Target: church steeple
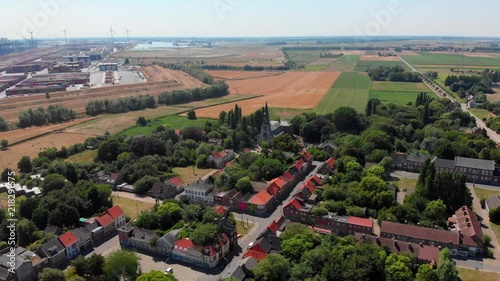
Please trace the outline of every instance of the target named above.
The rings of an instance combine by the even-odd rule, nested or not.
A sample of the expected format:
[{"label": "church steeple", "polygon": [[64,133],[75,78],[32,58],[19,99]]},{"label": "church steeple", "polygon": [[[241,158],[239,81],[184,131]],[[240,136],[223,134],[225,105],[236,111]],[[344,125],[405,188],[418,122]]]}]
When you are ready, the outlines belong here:
[{"label": "church steeple", "polygon": [[270,124],[270,118],[268,106],[266,101],[266,103],[264,108],[263,117],[263,124]]},{"label": "church steeple", "polygon": [[271,128],[269,111],[268,106],[266,101],[266,103],[263,112],[263,120],[261,128],[261,132],[260,139],[261,142],[264,141],[270,142],[272,139],[272,135]]}]

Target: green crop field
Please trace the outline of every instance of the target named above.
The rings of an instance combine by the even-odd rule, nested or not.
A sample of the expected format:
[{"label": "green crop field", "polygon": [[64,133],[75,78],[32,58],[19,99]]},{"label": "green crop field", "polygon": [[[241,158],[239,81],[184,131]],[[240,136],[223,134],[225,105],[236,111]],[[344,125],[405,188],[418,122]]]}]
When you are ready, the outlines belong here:
[{"label": "green crop field", "polygon": [[320,58],[320,53],[322,52],[314,50],[316,51],[289,51],[287,52],[290,58],[290,59],[294,60],[297,64],[307,64],[312,62]]},{"label": "green crop field", "polygon": [[365,107],[368,100],[370,87],[370,80],[367,75],[353,72],[343,72],[316,108],[316,112],[323,114],[329,113],[335,111],[338,107],[347,106],[354,108],[359,112],[364,112]]},{"label": "green crop field", "polygon": [[370,98],[374,98],[379,99],[382,103],[386,104],[391,103],[398,105],[406,105],[410,102],[414,104],[419,93],[420,92],[408,92],[386,91],[372,91],[374,90],[370,91]]},{"label": "green crop field", "polygon": [[410,69],[408,67],[404,62],[400,61],[358,61],[354,69],[354,71],[362,72],[366,72],[368,68],[374,68],[380,66],[385,66],[390,67],[398,65],[408,70]]},{"label": "green crop field", "polygon": [[184,116],[172,115],[157,119],[148,124],[148,126],[144,127],[134,126],[118,134],[120,135],[133,136],[141,134],[148,136],[152,134],[153,130],[157,127],[161,125],[172,128],[179,129],[185,127],[203,127],[207,121],[213,121],[212,119],[200,118],[196,120],[190,120]]},{"label": "green crop field", "polygon": [[359,55],[344,55],[344,56],[340,58],[341,59],[335,61],[326,68],[329,71],[353,71],[361,56]]},{"label": "green crop field", "polygon": [[322,71],[326,69],[327,65],[306,65],[304,69],[306,71]]},{"label": "green crop field", "polygon": [[417,52],[420,56],[402,56],[408,63],[416,65],[453,65],[462,66],[460,65],[469,66],[491,66],[500,67],[500,58],[473,57],[465,56],[461,54],[440,54],[424,52]]},{"label": "green crop field", "polygon": [[387,91],[408,92],[431,92],[431,90],[423,83],[416,83],[396,82],[374,81],[373,83],[372,81],[372,86],[371,90],[376,91]]},{"label": "green crop field", "polygon": [[305,112],[309,112],[311,110],[304,109],[284,108],[269,108],[269,112],[271,120],[276,120],[291,121],[292,118]]}]

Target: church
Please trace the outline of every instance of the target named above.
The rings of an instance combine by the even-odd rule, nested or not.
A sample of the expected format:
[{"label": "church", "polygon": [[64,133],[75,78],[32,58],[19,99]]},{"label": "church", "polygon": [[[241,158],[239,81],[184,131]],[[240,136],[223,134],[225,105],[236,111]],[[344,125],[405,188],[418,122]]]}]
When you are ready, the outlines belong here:
[{"label": "church", "polygon": [[259,142],[264,142],[262,141],[270,142],[276,137],[284,133],[293,136],[293,128],[291,124],[285,121],[271,121],[268,106],[266,102],[264,109],[263,116],[263,120],[261,128],[261,133],[259,136]]}]

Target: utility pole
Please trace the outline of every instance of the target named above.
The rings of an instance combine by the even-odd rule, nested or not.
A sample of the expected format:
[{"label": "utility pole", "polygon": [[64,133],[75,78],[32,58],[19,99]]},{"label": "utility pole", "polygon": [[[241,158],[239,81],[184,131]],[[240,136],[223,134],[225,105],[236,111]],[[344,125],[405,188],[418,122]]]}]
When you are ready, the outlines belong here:
[{"label": "utility pole", "polygon": [[114,41],[113,34],[114,32],[112,28],[112,26],[111,24],[109,32],[111,33],[111,46],[114,52]]},{"label": "utility pole", "polygon": [[65,40],[65,45],[67,45],[68,44],[67,39],[67,31],[65,30],[61,31],[64,32]]},{"label": "utility pole", "polygon": [[126,29],[127,39],[127,44],[130,44],[129,35],[130,30]]}]

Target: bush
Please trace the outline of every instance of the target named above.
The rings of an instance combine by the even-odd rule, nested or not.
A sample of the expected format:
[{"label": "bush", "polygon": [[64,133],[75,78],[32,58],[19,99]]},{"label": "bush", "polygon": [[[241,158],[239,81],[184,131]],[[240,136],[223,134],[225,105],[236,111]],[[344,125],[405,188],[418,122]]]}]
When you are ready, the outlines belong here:
[{"label": "bush", "polygon": [[490,210],[489,214],[490,220],[491,222],[496,223],[500,223],[500,207],[497,207],[497,208]]},{"label": "bush", "polygon": [[485,209],[485,199],[483,198],[481,198],[480,201],[481,208]]},{"label": "bush", "polygon": [[484,237],[485,244],[487,247],[491,245],[492,238],[488,235],[485,234]]}]

